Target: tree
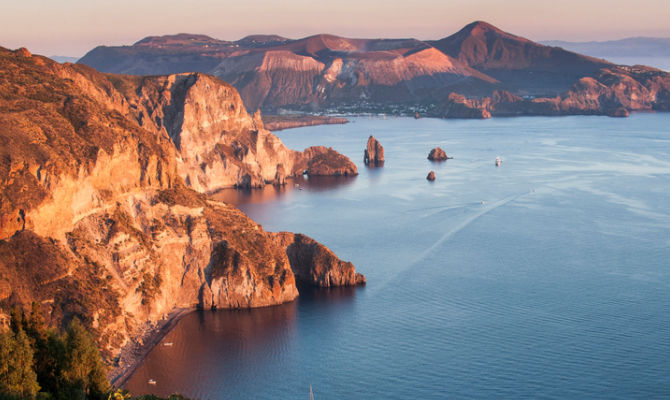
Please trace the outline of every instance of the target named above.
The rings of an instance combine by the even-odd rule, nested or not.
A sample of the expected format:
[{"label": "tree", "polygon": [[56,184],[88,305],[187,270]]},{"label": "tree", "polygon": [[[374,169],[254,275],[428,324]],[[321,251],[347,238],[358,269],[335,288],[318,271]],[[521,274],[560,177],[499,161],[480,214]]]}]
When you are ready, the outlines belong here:
[{"label": "tree", "polygon": [[18,305],[14,305],[10,312],[10,327],[12,331],[16,334],[19,330],[23,329],[24,323],[24,313],[22,309]]},{"label": "tree", "polygon": [[9,397],[15,397],[23,399],[30,399],[34,398],[40,388],[37,382],[37,377],[33,368],[33,351],[30,339],[22,329],[19,329],[17,333],[0,333],[0,394]]},{"label": "tree", "polygon": [[68,327],[65,337],[65,344],[66,354],[63,371],[63,377],[69,389],[70,398],[77,399],[91,398],[94,399],[100,399],[104,398],[105,394],[109,389],[109,383],[106,377],[106,371],[97,347],[93,339],[83,326],[79,320],[75,318]]},{"label": "tree", "polygon": [[31,306],[31,310],[29,315],[27,319],[24,319],[24,323],[26,332],[29,336],[37,341],[43,341],[46,337],[46,327],[42,312],[41,305],[39,302],[32,301]]}]

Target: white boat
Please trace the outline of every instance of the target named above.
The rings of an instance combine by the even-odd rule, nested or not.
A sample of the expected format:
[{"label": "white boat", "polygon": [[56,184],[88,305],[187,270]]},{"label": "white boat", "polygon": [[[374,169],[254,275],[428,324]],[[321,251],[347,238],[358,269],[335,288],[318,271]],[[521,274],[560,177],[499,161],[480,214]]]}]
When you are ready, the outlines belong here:
[{"label": "white boat", "polygon": [[495,161],[495,165],[498,166],[500,166],[502,163],[502,161],[500,157],[498,157],[500,156],[496,157]]},{"label": "white boat", "polygon": [[173,346],[173,342],[167,342],[162,344],[164,345],[162,346],[171,347]]},{"label": "white boat", "polygon": [[156,381],[153,379],[149,379],[148,382],[148,384],[152,385],[156,385]]}]

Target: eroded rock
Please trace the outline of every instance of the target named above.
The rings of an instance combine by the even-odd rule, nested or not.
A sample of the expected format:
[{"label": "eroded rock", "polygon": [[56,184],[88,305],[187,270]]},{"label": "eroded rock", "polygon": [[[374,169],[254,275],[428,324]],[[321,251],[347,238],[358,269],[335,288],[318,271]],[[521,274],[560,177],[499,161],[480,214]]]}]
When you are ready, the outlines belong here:
[{"label": "eroded rock", "polygon": [[383,166],[385,160],[384,155],[384,151],[383,147],[375,137],[371,135],[367,142],[366,148],[364,151],[364,161],[365,165],[372,166]]},{"label": "eroded rock", "polygon": [[436,147],[431,150],[427,158],[432,161],[444,161],[448,159],[448,157],[446,153],[442,148],[438,147]]},{"label": "eroded rock", "polygon": [[304,235],[285,232],[275,234],[276,241],[285,249],[297,283],[313,286],[322,287],[364,285],[367,279],[361,274],[356,272],[354,265],[350,262],[341,261],[329,248]]}]

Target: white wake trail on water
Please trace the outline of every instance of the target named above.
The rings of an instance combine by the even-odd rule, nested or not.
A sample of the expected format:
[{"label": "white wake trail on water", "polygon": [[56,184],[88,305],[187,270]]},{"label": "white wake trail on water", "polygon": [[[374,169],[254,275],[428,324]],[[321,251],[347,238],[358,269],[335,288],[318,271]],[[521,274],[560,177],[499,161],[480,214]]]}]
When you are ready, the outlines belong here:
[{"label": "white wake trail on water", "polygon": [[[389,276],[385,283],[376,288],[373,292],[380,290],[391,284],[408,271],[418,264],[422,262],[456,234],[464,229],[472,223],[483,216],[528,194],[533,192],[524,192],[522,193],[509,196],[491,204],[481,204],[481,209],[468,217],[447,231],[435,242],[421,253],[417,258],[410,262],[404,267],[398,270],[391,276]],[[443,209],[461,208],[448,206]]]}]

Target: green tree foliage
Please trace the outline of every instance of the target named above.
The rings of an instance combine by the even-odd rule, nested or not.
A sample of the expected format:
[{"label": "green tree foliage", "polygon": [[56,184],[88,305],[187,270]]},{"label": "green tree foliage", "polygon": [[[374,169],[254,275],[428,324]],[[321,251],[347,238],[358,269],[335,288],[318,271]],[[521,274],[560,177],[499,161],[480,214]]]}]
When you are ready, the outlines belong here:
[{"label": "green tree foliage", "polygon": [[11,309],[10,316],[10,328],[14,333],[18,333],[19,330],[23,329],[24,319],[24,314],[22,309],[21,309],[16,305]]},{"label": "green tree foliage", "polygon": [[[10,312],[10,331],[0,333],[0,399],[23,400],[131,400],[164,400],[151,394],[132,398],[127,391],[119,390],[112,391],[106,376],[106,370],[94,339],[77,318],[72,321],[63,335],[53,330],[47,330],[40,304],[33,301],[30,312],[27,317],[21,308],[15,307]],[[181,395],[171,395],[168,400],[186,400]]]},{"label": "green tree foliage", "polygon": [[66,355],[64,364],[63,375],[72,397],[83,399],[87,398],[96,399],[103,399],[109,390],[109,383],[106,377],[106,370],[94,340],[78,319],[74,319],[68,328],[65,337],[65,343]]},{"label": "green tree foliage", "polygon": [[34,353],[30,339],[21,328],[16,333],[12,332],[6,332],[0,333],[0,396],[7,398],[34,399],[40,388],[37,381],[37,377],[33,367],[33,355]]}]

